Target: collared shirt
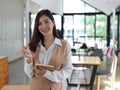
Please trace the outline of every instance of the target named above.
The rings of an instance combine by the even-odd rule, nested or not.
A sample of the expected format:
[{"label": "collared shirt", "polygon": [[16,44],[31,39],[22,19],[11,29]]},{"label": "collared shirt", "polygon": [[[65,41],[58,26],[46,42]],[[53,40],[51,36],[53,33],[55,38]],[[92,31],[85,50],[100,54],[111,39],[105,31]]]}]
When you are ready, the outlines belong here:
[{"label": "collared shirt", "polygon": [[[72,65],[71,54],[72,56],[71,51],[71,47],[69,43],[67,41],[66,50],[66,61],[63,65],[61,70],[57,71],[56,69],[54,72],[52,72],[48,70],[46,72],[43,76],[50,80],[51,81],[56,82],[60,82],[65,83],[62,81],[66,81],[67,78],[71,75],[72,69]],[[44,46],[41,44],[40,45],[40,50],[39,59],[40,57],[39,62],[42,64],[48,64],[53,52],[55,45],[62,45],[61,40],[57,38],[56,37],[52,45],[46,50]],[[24,70],[26,74],[30,77],[34,76],[33,75],[33,63],[28,64],[26,61],[25,64]]]}]

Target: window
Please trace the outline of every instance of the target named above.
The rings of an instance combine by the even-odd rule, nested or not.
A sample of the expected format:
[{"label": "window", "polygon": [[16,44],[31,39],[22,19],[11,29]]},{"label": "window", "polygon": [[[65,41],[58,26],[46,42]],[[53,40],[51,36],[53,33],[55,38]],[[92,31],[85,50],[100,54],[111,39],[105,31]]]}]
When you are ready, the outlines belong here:
[{"label": "window", "polygon": [[[79,42],[84,43],[84,42],[86,43],[88,47],[94,47],[97,42],[98,47],[100,48],[104,48],[105,43],[106,44],[105,40],[106,42],[106,28],[107,16],[102,13],[101,13],[95,8],[89,5],[81,0],[64,0],[64,27],[63,25],[64,31],[64,39],[70,40],[69,41],[72,45],[72,46]],[[69,5],[68,3],[69,1]]]}]

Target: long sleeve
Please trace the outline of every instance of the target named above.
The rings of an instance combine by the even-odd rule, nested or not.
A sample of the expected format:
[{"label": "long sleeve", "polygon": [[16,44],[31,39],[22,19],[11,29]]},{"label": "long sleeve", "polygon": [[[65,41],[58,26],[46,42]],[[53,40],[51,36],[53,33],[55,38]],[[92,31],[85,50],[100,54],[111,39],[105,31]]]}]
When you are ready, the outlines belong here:
[{"label": "long sleeve", "polygon": [[[32,62],[28,64],[25,59],[25,62],[24,71],[29,78],[31,78],[33,75],[33,62]],[[26,57],[26,59],[27,59],[27,58]]]},{"label": "long sleeve", "polygon": [[72,66],[71,53],[71,48],[69,44],[67,42],[67,48],[66,46],[67,50],[67,54],[66,59],[67,59],[66,62],[65,62],[60,70],[55,70],[54,72],[48,71],[44,74],[44,78],[45,77],[50,80],[54,82],[60,82],[67,79],[71,74],[72,70]]}]

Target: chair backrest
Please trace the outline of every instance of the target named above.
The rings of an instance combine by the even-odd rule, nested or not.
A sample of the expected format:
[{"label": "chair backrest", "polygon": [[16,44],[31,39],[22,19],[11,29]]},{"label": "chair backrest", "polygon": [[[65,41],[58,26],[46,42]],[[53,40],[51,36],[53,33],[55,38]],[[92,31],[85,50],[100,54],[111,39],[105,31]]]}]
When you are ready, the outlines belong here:
[{"label": "chair backrest", "polygon": [[[96,74],[97,76],[97,80],[96,78],[97,82],[96,80],[97,84],[96,82],[97,87],[96,85],[97,90],[99,90],[100,84],[100,76],[110,76],[111,84],[110,83],[112,90],[116,90],[115,89],[114,85],[116,72],[117,64],[118,59],[116,53],[115,55],[115,51],[116,50],[112,49],[111,54],[111,59],[112,63],[111,61],[111,67],[109,71],[107,70],[100,70],[99,68],[99,72],[98,70]],[[107,64],[106,66],[108,67]],[[107,61],[108,61],[108,60],[107,59]]]},{"label": "chair backrest", "polygon": [[105,53],[108,59],[111,59],[112,58],[112,54],[116,52],[115,51],[114,47],[111,46],[106,49],[106,53]]},{"label": "chair backrest", "polygon": [[112,58],[111,71],[112,77],[115,79],[116,72],[117,64],[118,59],[116,54],[114,53],[112,53]]},{"label": "chair backrest", "polygon": [[72,53],[76,53],[76,49],[72,48],[71,51]]},{"label": "chair backrest", "polygon": [[[101,65],[98,67],[97,74],[102,75],[113,75],[115,77],[116,72],[117,64],[118,59],[113,49],[111,53],[111,58],[109,59],[105,59],[108,61],[103,61]],[[105,64],[108,63],[109,62],[110,63],[110,67],[107,65]],[[107,63],[105,63],[105,62],[106,62]]]},{"label": "chair backrest", "polygon": [[102,61],[103,57],[103,53],[102,49],[95,49],[92,55],[95,56],[99,56],[101,59]]}]

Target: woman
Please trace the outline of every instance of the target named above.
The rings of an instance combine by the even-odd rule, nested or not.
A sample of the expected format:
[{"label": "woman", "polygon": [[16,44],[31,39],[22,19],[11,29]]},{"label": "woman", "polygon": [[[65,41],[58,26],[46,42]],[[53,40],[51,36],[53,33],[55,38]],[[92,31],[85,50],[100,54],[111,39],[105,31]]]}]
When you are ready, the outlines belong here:
[{"label": "woman", "polygon": [[[46,10],[41,10],[37,15],[35,20],[35,24],[34,29],[33,36],[31,40],[28,45],[29,46],[23,46],[23,48],[22,52],[25,57],[27,57],[24,69],[26,74],[32,79],[30,86],[30,90],[66,90],[67,86],[66,80],[71,74],[72,70],[71,53],[71,48],[68,42],[60,39],[56,29],[55,22],[51,12],[49,10],[45,9]],[[52,65],[56,68],[55,69],[54,71],[47,70],[43,68],[36,68],[35,65],[37,63],[48,65]]]}]

